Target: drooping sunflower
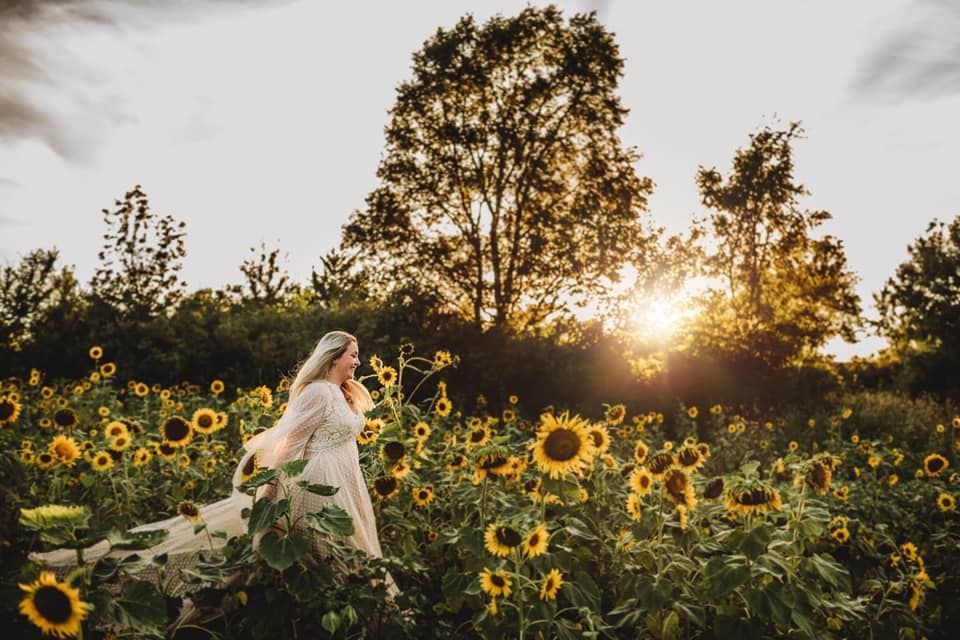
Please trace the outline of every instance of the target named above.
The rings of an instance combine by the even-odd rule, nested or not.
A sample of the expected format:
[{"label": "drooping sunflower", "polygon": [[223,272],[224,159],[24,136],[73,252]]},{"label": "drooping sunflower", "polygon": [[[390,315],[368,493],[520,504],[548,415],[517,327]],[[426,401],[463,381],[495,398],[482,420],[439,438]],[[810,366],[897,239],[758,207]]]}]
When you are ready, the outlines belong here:
[{"label": "drooping sunflower", "polygon": [[15,400],[9,397],[0,397],[0,427],[6,424],[12,424],[17,420],[21,412],[21,405]]},{"label": "drooping sunflower", "polygon": [[642,441],[638,441],[634,448],[634,458],[638,464],[643,464],[644,461],[649,452],[648,446]]},{"label": "drooping sunflower", "polygon": [[215,432],[220,428],[216,411],[210,408],[204,407],[194,411],[192,418],[192,426],[195,431],[207,435]]},{"label": "drooping sunflower", "polygon": [[676,505],[682,505],[689,509],[694,507],[697,502],[695,496],[693,485],[689,478],[688,474],[679,469],[670,469],[664,476],[662,481],[664,494],[670,498]]},{"label": "drooping sunflower", "polygon": [[386,366],[377,371],[377,376],[378,380],[383,387],[388,387],[395,384],[398,378],[396,369],[392,367]]},{"label": "drooping sunflower", "polygon": [[19,611],[29,619],[42,633],[59,638],[74,637],[80,632],[81,622],[86,618],[91,607],[80,599],[79,589],[72,587],[67,583],[57,581],[55,573],[43,571],[34,583],[18,585],[26,594],[19,604]]},{"label": "drooping sunflower", "polygon": [[530,532],[528,533],[523,542],[523,551],[526,556],[531,558],[546,554],[548,547],[549,534],[545,525],[541,523]]},{"label": "drooping sunflower", "polygon": [[149,463],[152,458],[152,455],[149,450],[143,447],[139,447],[133,455],[133,463],[134,467],[140,467]]},{"label": "drooping sunflower", "polygon": [[168,418],[163,422],[160,428],[160,433],[164,442],[176,448],[184,447],[193,439],[193,429],[191,423],[182,417],[176,415]]},{"label": "drooping sunflower", "polygon": [[650,459],[646,466],[650,473],[656,478],[660,478],[669,470],[674,466],[675,460],[669,453],[660,453]]},{"label": "drooping sunflower", "polygon": [[178,514],[187,520],[194,523],[198,523],[202,520],[200,511],[197,505],[190,501],[181,501],[178,505],[177,510]]},{"label": "drooping sunflower", "polygon": [[649,494],[653,487],[654,483],[654,477],[647,469],[641,468],[636,468],[631,474],[628,481],[630,486],[634,493],[641,497]]},{"label": "drooping sunflower", "polygon": [[72,467],[81,454],[80,450],[75,440],[71,437],[67,437],[59,435],[54,437],[53,441],[48,445],[48,450],[61,464]]},{"label": "drooping sunflower", "polygon": [[602,424],[595,424],[589,427],[588,432],[593,444],[595,455],[601,455],[607,452],[611,443],[611,438],[607,429]]},{"label": "drooping sunflower", "polygon": [[426,486],[424,487],[417,487],[412,490],[412,496],[415,504],[420,507],[424,507],[430,504],[434,500],[434,495],[432,487]]},{"label": "drooping sunflower", "polygon": [[53,419],[55,425],[62,429],[74,429],[79,423],[79,418],[73,410],[68,408],[64,408],[55,412]]},{"label": "drooping sunflower", "polygon": [[503,523],[493,523],[487,527],[484,535],[485,547],[492,554],[499,557],[504,557],[509,555],[513,550],[518,548],[522,544],[523,540],[520,534],[514,529]]},{"label": "drooping sunflower", "polygon": [[101,472],[106,472],[114,466],[114,461],[111,455],[105,451],[101,451],[94,454],[91,459],[91,465],[94,471]]},{"label": "drooping sunflower", "polygon": [[626,506],[626,511],[635,522],[640,520],[642,516],[642,498],[635,493],[631,492],[627,497]]},{"label": "drooping sunflower", "polygon": [[699,449],[694,446],[684,446],[678,453],[676,457],[676,464],[683,470],[689,473],[703,466],[706,460],[701,454]]},{"label": "drooping sunflower", "polygon": [[584,465],[592,462],[594,453],[593,443],[587,430],[589,424],[578,416],[571,417],[565,412],[558,417],[551,414],[541,414],[541,423],[536,442],[531,445],[534,455],[534,459],[540,471],[549,474],[551,478],[558,479],[569,473],[582,472]]},{"label": "drooping sunflower", "polygon": [[605,413],[605,419],[608,424],[612,426],[617,426],[622,423],[626,416],[626,407],[622,404],[617,404],[609,407]]},{"label": "drooping sunflower", "polygon": [[823,495],[830,491],[832,476],[832,471],[830,465],[826,464],[821,460],[816,460],[810,467],[806,476],[806,481],[818,494]]},{"label": "drooping sunflower", "polygon": [[941,492],[937,499],[937,506],[942,512],[953,511],[956,506],[956,498],[951,494]]},{"label": "drooping sunflower", "polygon": [[502,596],[506,597],[510,595],[512,582],[507,573],[502,569],[498,569],[494,571],[485,568],[481,571],[479,576],[481,589],[488,594],[494,597]]},{"label": "drooping sunflower", "polygon": [[763,513],[769,510],[779,510],[781,507],[781,499],[779,493],[774,489],[764,486],[757,486],[740,492],[731,494],[727,503],[727,507],[732,511],[737,511],[743,514],[748,514],[752,512]]},{"label": "drooping sunflower", "polygon": [[716,500],[722,495],[724,488],[724,481],[722,477],[716,477],[708,482],[703,491],[703,497],[708,500]]},{"label": "drooping sunflower", "polygon": [[945,457],[938,453],[931,453],[924,458],[923,465],[924,471],[928,477],[937,477],[949,467],[949,462]]},{"label": "drooping sunflower", "polygon": [[555,600],[558,593],[561,587],[564,583],[561,572],[555,568],[550,570],[543,580],[540,591],[540,599],[545,601],[550,600]]},{"label": "drooping sunflower", "polygon": [[452,409],[452,404],[448,398],[444,396],[438,399],[435,404],[434,409],[436,414],[441,417],[447,417],[451,413]]},{"label": "drooping sunflower", "polygon": [[394,499],[399,492],[400,486],[400,481],[396,478],[392,476],[380,476],[374,482],[374,492],[378,500],[384,501]]}]

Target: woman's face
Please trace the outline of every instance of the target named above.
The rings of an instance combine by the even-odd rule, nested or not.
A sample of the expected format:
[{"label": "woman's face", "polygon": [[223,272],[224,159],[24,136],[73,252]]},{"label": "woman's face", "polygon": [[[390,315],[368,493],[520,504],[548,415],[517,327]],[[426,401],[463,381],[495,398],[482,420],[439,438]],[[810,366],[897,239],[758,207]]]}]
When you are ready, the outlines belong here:
[{"label": "woman's face", "polygon": [[347,380],[352,379],[356,369],[360,364],[358,346],[356,342],[351,342],[344,354],[332,362],[330,378],[338,383],[342,383]]}]

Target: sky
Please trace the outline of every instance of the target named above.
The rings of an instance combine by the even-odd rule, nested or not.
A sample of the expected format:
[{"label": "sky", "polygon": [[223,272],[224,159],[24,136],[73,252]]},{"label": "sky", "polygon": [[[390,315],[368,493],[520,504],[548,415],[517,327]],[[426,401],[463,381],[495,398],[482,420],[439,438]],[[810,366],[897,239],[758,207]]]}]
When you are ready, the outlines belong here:
[{"label": "sky", "polygon": [[[467,12],[481,21],[495,14],[512,15],[532,2],[395,1],[334,3],[315,0],[0,0],[0,263],[13,263],[32,249],[55,247],[84,283],[93,275],[104,229],[101,212],[137,183],[147,192],[153,210],[187,222],[187,256],[182,274],[191,290],[241,282],[240,264],[259,243],[282,249],[291,277],[304,283],[321,256],[338,245],[341,227],[373,188],[396,86],[410,77],[411,56],[440,27],[450,27]],[[819,229],[843,240],[867,317],[875,317],[872,300],[932,219],[949,220],[960,213],[960,181],[956,177],[960,128],[960,3],[954,0],[740,1],[556,1],[567,14],[592,10],[613,34],[626,63],[618,92],[629,113],[620,139],[642,155],[635,168],[657,184],[649,203],[654,222],[676,233],[704,214],[693,179],[700,165],[728,172],[735,151],[759,128],[801,121],[807,136],[794,146],[795,174],[811,193],[800,205],[830,211],[835,217]],[[866,335],[859,343],[830,342],[826,350],[841,359],[873,353],[885,342]]]}]

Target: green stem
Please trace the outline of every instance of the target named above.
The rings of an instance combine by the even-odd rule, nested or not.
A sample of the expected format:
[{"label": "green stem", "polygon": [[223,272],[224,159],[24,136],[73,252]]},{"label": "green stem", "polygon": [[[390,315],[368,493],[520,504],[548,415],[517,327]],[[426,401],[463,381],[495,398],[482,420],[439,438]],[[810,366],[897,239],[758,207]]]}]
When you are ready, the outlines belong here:
[{"label": "green stem", "polygon": [[519,640],[523,640],[525,632],[523,602],[523,586],[520,571],[520,562],[519,553],[514,549],[515,572],[517,587],[516,591],[517,597],[519,632]]}]

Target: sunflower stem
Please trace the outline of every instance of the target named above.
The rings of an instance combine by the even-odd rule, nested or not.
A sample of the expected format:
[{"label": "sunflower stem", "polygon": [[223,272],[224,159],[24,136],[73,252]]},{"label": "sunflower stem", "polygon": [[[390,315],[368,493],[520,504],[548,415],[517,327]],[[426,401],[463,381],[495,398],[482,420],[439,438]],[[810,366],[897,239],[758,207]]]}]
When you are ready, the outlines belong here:
[{"label": "sunflower stem", "polygon": [[487,489],[488,478],[485,476],[483,480],[480,503],[480,526],[481,530],[485,529],[485,505],[486,501]]},{"label": "sunflower stem", "polygon": [[523,596],[523,587],[520,569],[520,559],[519,554],[515,549],[513,552],[514,558],[515,572],[517,584],[516,594],[517,594],[518,619],[519,627],[519,640],[523,640],[524,636],[524,625]]}]

